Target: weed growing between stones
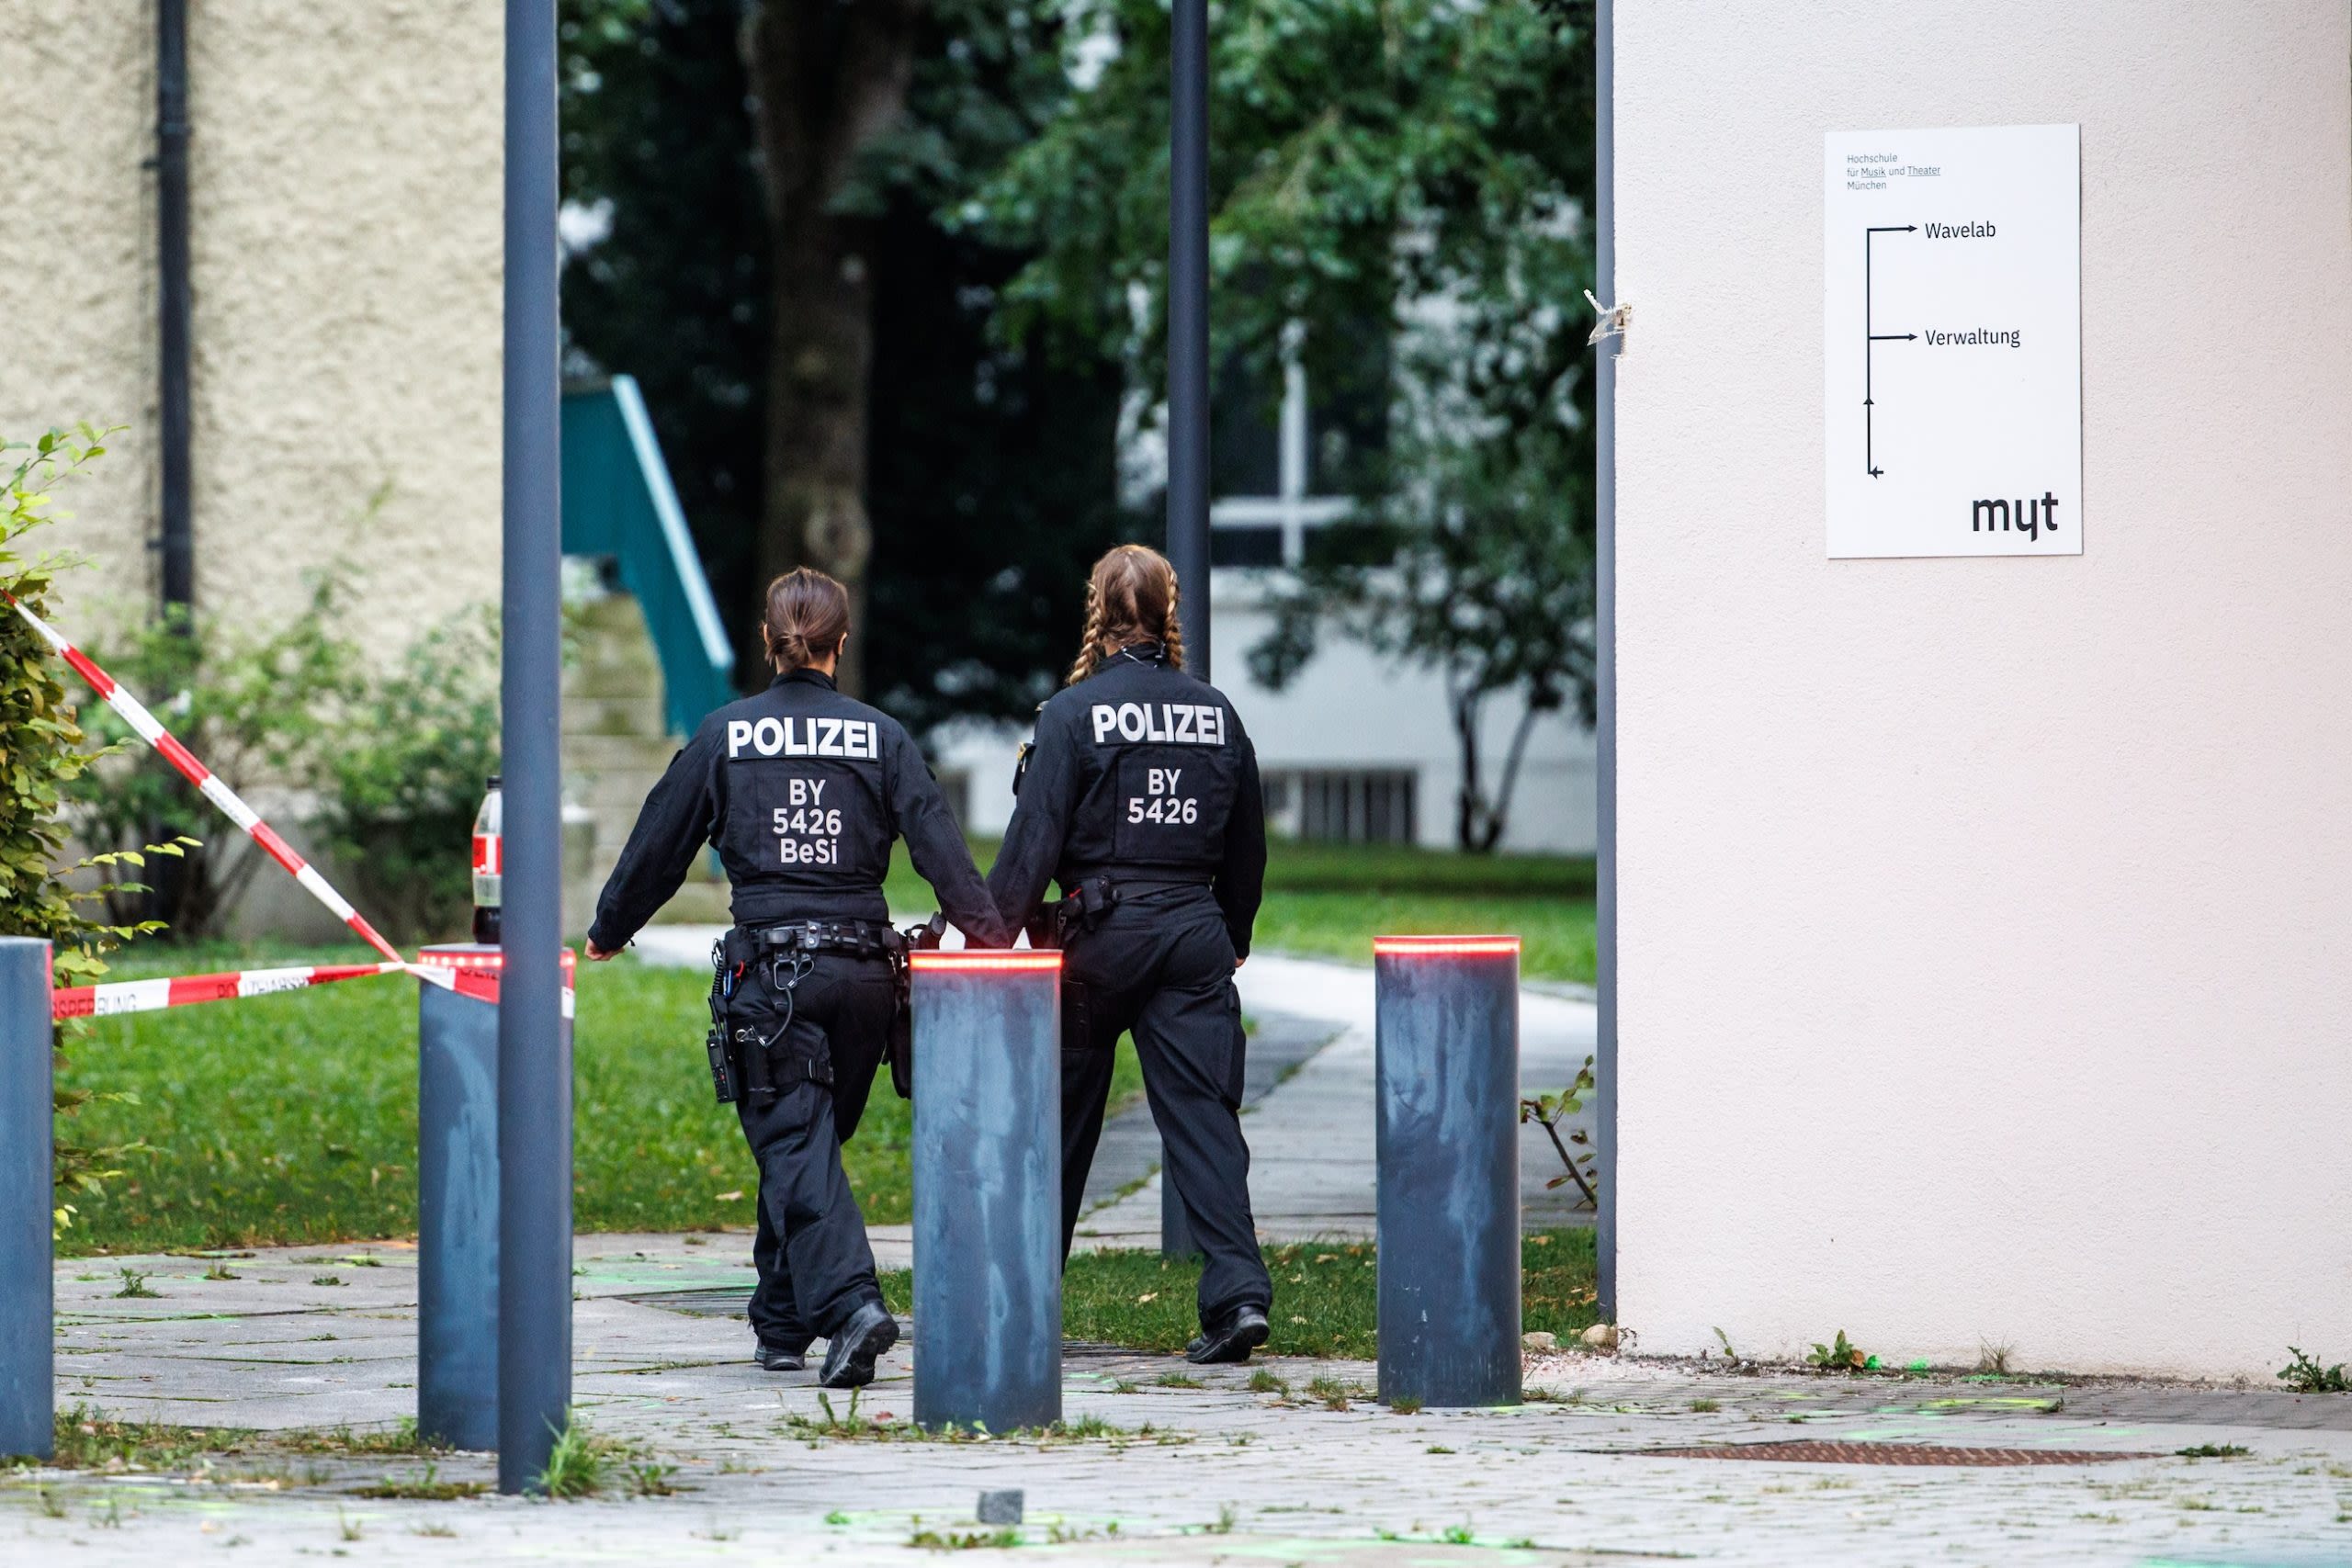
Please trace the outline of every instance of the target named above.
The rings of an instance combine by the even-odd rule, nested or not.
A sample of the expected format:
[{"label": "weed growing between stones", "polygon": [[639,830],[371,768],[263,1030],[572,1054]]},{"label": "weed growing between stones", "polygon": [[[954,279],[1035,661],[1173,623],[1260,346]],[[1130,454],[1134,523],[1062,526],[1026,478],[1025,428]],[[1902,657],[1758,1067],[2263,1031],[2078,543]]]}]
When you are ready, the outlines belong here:
[{"label": "weed growing between stones", "polygon": [[118,1270],[122,1287],[113,1293],[118,1298],[159,1299],[161,1293],[149,1288],[150,1274],[125,1266]]},{"label": "weed growing between stones", "polygon": [[598,1495],[614,1478],[614,1471],[623,1461],[640,1457],[638,1447],[596,1433],[576,1416],[570,1416],[552,1447],[546,1467],[535,1480],[533,1489],[551,1498],[575,1499]]},{"label": "weed growing between stones", "polygon": [[948,1424],[933,1430],[885,1412],[869,1415],[860,1410],[858,1393],[854,1390],[845,1407],[837,1410],[827,1394],[819,1393],[820,1416],[787,1411],[784,1431],[814,1446],[829,1440],[965,1444],[993,1442],[1026,1442],[1046,1449],[1062,1443],[1102,1441],[1120,1450],[1130,1445],[1179,1446],[1193,1442],[1193,1435],[1159,1428],[1148,1423],[1133,1429],[1123,1428],[1091,1415],[1042,1427],[1020,1427],[997,1434],[979,1425],[967,1427]]},{"label": "weed growing between stones", "polygon": [[381,1500],[447,1501],[481,1495],[489,1491],[488,1483],[446,1481],[439,1479],[435,1463],[427,1462],[419,1475],[405,1478],[388,1475],[377,1483],[356,1489],[356,1495],[365,1498]]},{"label": "weed growing between stones", "polygon": [[2309,1393],[2352,1393],[2352,1378],[2348,1378],[2344,1362],[2326,1366],[2300,1348],[2290,1346],[2291,1362],[2275,1375],[2295,1392]]},{"label": "weed growing between stones", "polygon": [[1010,1527],[991,1531],[939,1530],[922,1528],[919,1518],[908,1542],[912,1547],[935,1551],[959,1551],[981,1549],[1012,1549],[1024,1544],[1020,1531]]}]

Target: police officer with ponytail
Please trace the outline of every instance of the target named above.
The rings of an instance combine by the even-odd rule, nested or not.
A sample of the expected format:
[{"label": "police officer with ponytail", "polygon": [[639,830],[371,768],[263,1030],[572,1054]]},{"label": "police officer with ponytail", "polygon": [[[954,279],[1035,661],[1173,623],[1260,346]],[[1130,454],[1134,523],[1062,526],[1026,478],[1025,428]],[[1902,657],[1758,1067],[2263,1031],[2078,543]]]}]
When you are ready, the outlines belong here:
[{"label": "police officer with ponytail", "polygon": [[1064,897],[1046,909],[1054,929],[1031,932],[1066,949],[1063,1007],[1063,1235],[1066,1259],[1103,1119],[1116,1039],[1132,1031],[1171,1182],[1206,1260],[1197,1299],[1202,1331],[1185,1352],[1194,1363],[1242,1361],[1267,1339],[1272,1290],[1256,1239],[1247,1184],[1250,1157],[1239,1122],[1246,1043],[1233,973],[1246,958],[1262,891],[1267,845],[1255,754],[1237,714],[1220,691],[1185,673],[1177,618],[1178,585],[1171,565],[1156,551],[1132,544],[1111,550],[1091,571],[1082,648],[1063,690],[1044,705],[1016,785],[1017,805],[988,883],[1000,908],[1015,926],[1032,923],[1052,878]]},{"label": "police officer with ponytail", "polygon": [[863,1386],[899,1332],[882,1300],[862,1214],[843,1172],[841,1147],[854,1133],[902,1005],[898,980],[907,942],[890,928],[882,887],[894,838],[905,838],[914,867],[933,887],[944,914],[978,946],[1008,946],[1012,934],[989,897],[944,799],[912,739],[892,717],[837,692],[833,675],[849,631],[847,592],[831,577],[804,568],[776,579],[767,590],[763,636],[776,677],[765,691],[715,711],[676,757],[650,796],[600,898],[587,947],[592,960],[610,959],[675,892],[704,846],[715,846],[731,886],[734,926],[715,951],[711,1069],[721,1100],[731,1100],[759,1168],[758,1283],[750,1308],[762,1369],[799,1371],[813,1338],[828,1340],[820,1381],[828,1387]]}]

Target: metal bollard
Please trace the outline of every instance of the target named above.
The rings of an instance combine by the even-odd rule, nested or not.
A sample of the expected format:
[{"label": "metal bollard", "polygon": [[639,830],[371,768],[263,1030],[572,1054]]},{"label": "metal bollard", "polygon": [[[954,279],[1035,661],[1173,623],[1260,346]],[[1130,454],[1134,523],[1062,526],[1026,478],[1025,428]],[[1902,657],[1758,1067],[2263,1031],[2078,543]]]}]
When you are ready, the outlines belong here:
[{"label": "metal bollard", "polygon": [[1519,1140],[1518,953],[1517,937],[1387,937],[1375,939],[1377,1100],[1376,1156],[1378,1390],[1383,1401],[1417,1400],[1429,1408],[1510,1404],[1521,1400],[1521,1256]]},{"label": "metal bollard", "polygon": [[53,1450],[53,1049],[51,945],[40,938],[0,937],[0,1457],[51,1458]]},{"label": "metal bollard", "polygon": [[[498,1449],[500,1305],[499,1007],[496,999],[503,951],[496,945],[462,943],[430,946],[420,953],[421,965],[456,971],[460,989],[420,981],[419,1044],[419,1274],[417,1418],[420,1436],[466,1450]],[[562,1046],[568,1057],[571,1027],[568,1008],[561,1021]],[[571,987],[573,959],[563,954],[563,984]]]},{"label": "metal bollard", "polygon": [[996,1432],[1053,1424],[1061,1418],[1060,1097],[1059,952],[919,952],[911,957],[914,1055],[913,1144],[914,1420],[924,1427],[983,1426]]},{"label": "metal bollard", "polygon": [[[419,1204],[417,1422],[420,1437],[463,1450],[488,1450],[497,1447],[499,1200],[497,1105],[498,1010],[492,1001],[420,981],[418,1201]],[[424,964],[468,970],[469,960],[497,959],[499,947],[468,943],[427,947],[420,956]],[[495,965],[473,964],[475,972],[495,975]]]}]

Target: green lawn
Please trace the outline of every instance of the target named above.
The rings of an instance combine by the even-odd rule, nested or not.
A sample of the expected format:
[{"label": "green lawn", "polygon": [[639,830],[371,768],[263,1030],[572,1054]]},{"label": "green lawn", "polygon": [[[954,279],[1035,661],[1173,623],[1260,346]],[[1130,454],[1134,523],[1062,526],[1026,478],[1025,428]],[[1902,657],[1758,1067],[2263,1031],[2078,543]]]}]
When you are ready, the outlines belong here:
[{"label": "green lawn", "polygon": [[[1107,1251],[1074,1255],[1064,1279],[1063,1319],[1066,1337],[1151,1351],[1179,1351],[1199,1330],[1195,1307],[1199,1264],[1169,1262],[1153,1251]],[[1267,1354],[1372,1359],[1377,1350],[1374,1248],[1363,1244],[1307,1244],[1268,1248],[1264,1254],[1276,1292]],[[1522,1329],[1551,1331],[1565,1342],[1597,1320],[1593,1232],[1568,1228],[1527,1237],[1523,1248]],[[911,1275],[901,1271],[883,1277],[884,1293],[896,1311],[911,1307]]]},{"label": "green lawn", "polygon": [[[74,1253],[312,1242],[413,1234],[415,1224],[415,982],[395,976],[348,982],[307,992],[98,1021],[82,1042],[68,1043],[67,1084],[137,1094],[137,1104],[94,1103],[65,1125],[64,1134],[83,1143],[146,1142],[103,1196],[84,1199],[62,1247]],[[575,1033],[575,1219],[583,1230],[679,1230],[753,1224],[752,1168],[731,1110],[711,1100],[703,1046],[707,981],[699,973],[623,962],[582,967]],[[846,1164],[869,1221],[901,1224],[910,1217],[909,1106],[879,1081]],[[277,963],[365,962],[360,951],[158,947],[119,964],[113,979]],[[1123,1046],[1113,1093],[1122,1103],[1141,1087],[1131,1047]]]},{"label": "green lawn", "polygon": [[[1523,855],[1472,856],[1396,846],[1310,844],[1278,840],[1270,846],[1267,889],[1256,932],[1257,948],[1371,963],[1370,940],[1375,934],[1518,934],[1523,939],[1522,973],[1529,978],[1590,983],[1595,976],[1594,865],[1589,857]],[[900,849],[888,887],[894,909],[928,909],[933,903],[932,892],[912,872]],[[996,840],[975,839],[975,859],[984,868],[994,861]]]},{"label": "green lawn", "polygon": [[[84,1199],[63,1247],[73,1253],[327,1241],[413,1233],[415,1130],[414,982],[386,976],[270,998],[99,1021],[68,1048],[66,1084],[137,1095],[137,1104],[95,1102],[62,1131],[78,1143],[145,1143],[104,1195]],[[576,1033],[577,1220],[582,1228],[675,1230],[753,1223],[751,1170],[731,1111],[710,1101],[703,1052],[706,976],[626,962],[582,967]],[[1593,941],[1589,862],[1560,857],[1465,857],[1408,850],[1276,844],[1259,946],[1368,962],[1370,937],[1380,932],[1510,931],[1523,936],[1528,976],[1589,980]],[[851,1179],[871,1221],[902,1223],[909,1215],[909,1108],[881,1083],[848,1156]],[[115,979],[275,964],[368,961],[362,949],[147,945],[118,961]],[[900,860],[890,879],[895,908],[929,908],[930,895]],[[1140,1089],[1132,1048],[1123,1043],[1114,1093],[1122,1103]],[[975,846],[986,864],[995,846]]]}]

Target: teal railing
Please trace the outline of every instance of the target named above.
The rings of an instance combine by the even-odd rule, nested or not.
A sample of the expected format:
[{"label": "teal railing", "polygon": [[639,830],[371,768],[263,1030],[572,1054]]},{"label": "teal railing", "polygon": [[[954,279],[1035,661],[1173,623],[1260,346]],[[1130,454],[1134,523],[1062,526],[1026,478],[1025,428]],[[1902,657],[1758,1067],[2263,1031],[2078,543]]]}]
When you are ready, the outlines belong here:
[{"label": "teal railing", "polygon": [[620,374],[603,386],[567,390],[562,399],[561,547],[566,555],[609,557],[616,560],[622,585],[638,602],[662,668],[667,725],[675,735],[691,735],[710,711],[734,699],[734,653],[726,637],[639,389],[632,378]]}]

